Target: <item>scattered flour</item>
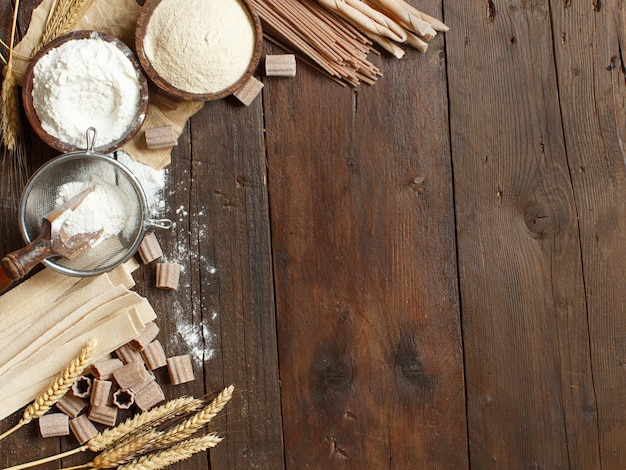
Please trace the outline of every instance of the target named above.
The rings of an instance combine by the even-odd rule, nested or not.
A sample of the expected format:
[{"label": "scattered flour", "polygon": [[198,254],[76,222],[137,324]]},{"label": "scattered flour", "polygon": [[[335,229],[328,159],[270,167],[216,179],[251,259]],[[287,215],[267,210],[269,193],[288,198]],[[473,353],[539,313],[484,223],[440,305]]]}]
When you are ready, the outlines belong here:
[{"label": "scattered flour", "polygon": [[34,78],[32,94],[34,108],[44,130],[61,141],[82,148],[86,148],[86,130],[90,127],[96,128],[98,133],[98,144],[102,146],[118,140],[124,136],[137,116],[141,96],[140,92],[141,88],[137,72],[131,60],[114,44],[98,38],[73,39],[51,50],[39,59],[34,69]]},{"label": "scattered flour", "polygon": [[[195,363],[212,359],[216,353],[213,345],[214,337],[210,330],[210,323],[218,320],[220,314],[216,311],[209,312],[209,316],[200,324],[190,322],[183,306],[179,299],[173,299],[170,312],[176,326],[176,333],[172,339],[179,350],[186,350]],[[165,197],[174,195],[175,191],[166,191],[168,179],[167,169],[158,170],[135,160],[127,153],[123,151],[115,151],[116,160],[125,165],[133,173],[144,189],[152,217],[159,217],[166,208]],[[195,252],[189,252],[185,246],[179,245],[175,251],[164,253],[163,261],[181,264],[181,274],[185,273],[186,269],[190,260],[198,260],[211,276],[217,273],[217,268],[206,261],[205,257]],[[188,210],[181,204],[175,211],[181,223],[188,215]],[[180,277],[188,282],[182,282],[181,287],[185,290],[192,288],[187,277]],[[200,311],[202,307],[199,302],[193,306],[194,310]],[[204,228],[200,228],[199,237],[203,237]],[[204,215],[204,211],[200,210],[196,215],[200,216]],[[171,230],[176,228],[175,222]],[[200,296],[194,296],[197,300]]]},{"label": "scattered flour", "polygon": [[[190,323],[183,314],[183,308],[179,301],[173,303],[173,309],[176,321],[176,340],[182,341],[188,349],[190,357],[197,362],[202,362],[214,358],[215,351],[212,346],[213,340],[213,335],[210,331],[209,326],[204,322],[201,324]],[[217,318],[215,311],[212,317],[212,321]]]},{"label": "scattered flour", "polygon": [[214,93],[222,91],[237,82],[246,72],[254,53],[256,34],[254,25],[247,10],[239,0],[163,0],[155,9],[148,23],[143,45],[145,53],[151,64],[161,77],[178,89],[193,93]]},{"label": "scattered flour", "polygon": [[127,153],[123,151],[117,151],[115,154],[118,161],[126,166],[135,176],[141,185],[146,195],[150,217],[156,218],[165,212],[166,205],[164,197],[164,192],[167,182],[167,178],[168,174],[166,169],[157,170],[149,165],[140,162],[134,159]]}]

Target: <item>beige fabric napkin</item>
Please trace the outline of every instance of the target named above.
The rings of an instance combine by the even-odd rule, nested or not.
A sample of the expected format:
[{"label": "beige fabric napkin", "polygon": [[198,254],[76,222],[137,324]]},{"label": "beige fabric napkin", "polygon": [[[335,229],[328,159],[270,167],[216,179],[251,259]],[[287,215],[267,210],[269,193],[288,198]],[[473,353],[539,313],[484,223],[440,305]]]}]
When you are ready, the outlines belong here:
[{"label": "beige fabric napkin", "polygon": [[[172,125],[179,137],[188,119],[202,108],[205,103],[198,101],[182,101],[178,102],[159,100],[155,87],[150,87],[150,103],[146,117],[141,129],[132,140],[123,146],[124,150],[135,159],[158,169],[165,167],[171,162],[171,148],[150,150],[146,147],[144,130],[149,128]],[[141,8],[134,0],[94,0],[73,30],[96,30],[117,37],[134,50],[134,41],[136,24]],[[27,33],[14,49],[14,72],[20,85],[32,54],[41,39],[47,18],[54,0],[45,0],[34,10]]]}]

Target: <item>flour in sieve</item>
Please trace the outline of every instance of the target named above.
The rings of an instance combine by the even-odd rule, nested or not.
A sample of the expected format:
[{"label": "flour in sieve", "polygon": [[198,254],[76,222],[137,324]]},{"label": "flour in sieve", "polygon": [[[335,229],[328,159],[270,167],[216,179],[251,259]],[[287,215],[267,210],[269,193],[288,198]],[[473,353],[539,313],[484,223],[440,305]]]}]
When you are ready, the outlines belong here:
[{"label": "flour in sieve", "polygon": [[88,182],[70,182],[63,185],[58,190],[55,203],[59,206],[89,188],[93,188],[92,192],[88,194],[78,207],[74,209],[64,222],[63,226],[68,236],[97,232],[103,230],[102,235],[98,242],[119,235],[129,226],[135,225],[129,223],[135,215],[130,213],[130,205],[126,195],[116,186],[93,176]]},{"label": "flour in sieve", "polygon": [[254,53],[256,34],[254,23],[241,1],[237,0],[163,0],[156,7],[148,23],[143,44],[145,53],[151,64],[161,77],[178,89],[193,93],[214,93],[222,91],[237,82],[246,72]]},{"label": "flour in sieve", "polygon": [[90,127],[96,128],[98,133],[98,145],[105,145],[121,139],[132,125],[137,116],[141,97],[141,87],[138,75],[131,60],[116,46],[110,42],[95,38],[69,40],[52,49],[39,59],[34,68],[33,77],[33,106],[44,130],[61,141],[82,148],[86,148],[86,130]]}]

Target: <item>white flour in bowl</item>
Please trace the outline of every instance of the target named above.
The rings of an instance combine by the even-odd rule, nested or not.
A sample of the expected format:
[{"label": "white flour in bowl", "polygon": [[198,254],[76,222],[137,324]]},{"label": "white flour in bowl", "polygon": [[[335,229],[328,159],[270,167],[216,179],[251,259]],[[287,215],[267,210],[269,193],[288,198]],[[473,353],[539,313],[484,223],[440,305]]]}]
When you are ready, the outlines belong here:
[{"label": "white flour in bowl", "polygon": [[90,127],[96,128],[98,135],[98,145],[106,145],[123,137],[132,125],[137,116],[141,97],[141,87],[138,75],[131,60],[116,46],[110,42],[95,38],[70,40],[52,49],[39,59],[34,68],[32,97],[34,108],[44,130],[61,141],[82,148],[86,148],[86,130]]}]

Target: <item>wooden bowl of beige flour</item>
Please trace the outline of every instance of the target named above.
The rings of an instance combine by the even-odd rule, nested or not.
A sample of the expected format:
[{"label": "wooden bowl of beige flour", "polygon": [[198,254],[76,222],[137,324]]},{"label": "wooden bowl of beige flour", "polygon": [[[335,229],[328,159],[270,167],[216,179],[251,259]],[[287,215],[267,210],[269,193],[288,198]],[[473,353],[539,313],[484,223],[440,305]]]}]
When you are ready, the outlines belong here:
[{"label": "wooden bowl of beige flour", "polygon": [[256,69],[260,59],[262,43],[262,30],[259,18],[247,0],[147,0],[142,8],[136,27],[136,48],[138,58],[148,77],[165,93],[180,100],[210,101],[228,96],[241,87]]},{"label": "wooden bowl of beige flour", "polygon": [[139,62],[130,48],[119,39],[103,32],[83,30],[66,34],[53,40],[41,48],[31,61],[26,71],[22,93],[25,113],[32,127],[42,140],[52,147],[64,153],[87,149],[86,131],[90,126],[97,130],[96,150],[102,153],[109,153],[130,140],[139,130],[145,118],[149,99],[147,80]]}]

